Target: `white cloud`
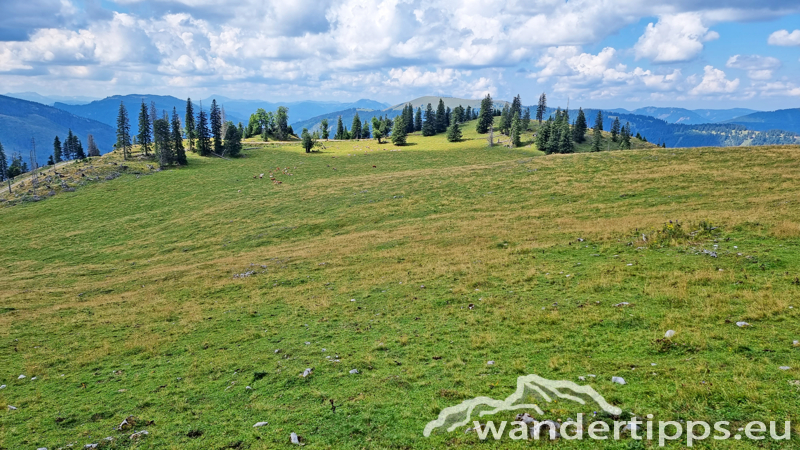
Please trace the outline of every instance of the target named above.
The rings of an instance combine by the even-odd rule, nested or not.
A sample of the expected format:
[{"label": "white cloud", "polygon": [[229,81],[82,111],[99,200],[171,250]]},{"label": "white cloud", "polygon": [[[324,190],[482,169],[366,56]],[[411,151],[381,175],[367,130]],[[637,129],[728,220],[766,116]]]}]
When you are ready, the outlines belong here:
[{"label": "white cloud", "polygon": [[703,49],[703,43],[720,38],[719,34],[708,29],[703,23],[700,13],[682,13],[660,16],[656,24],[650,23],[634,47],[637,59],[646,58],[658,63],[665,63],[686,61],[694,59]]},{"label": "white cloud", "polygon": [[734,55],[729,58],[725,67],[740,69],[748,71],[748,77],[755,80],[766,80],[772,78],[773,72],[782,66],[779,59],[772,57],[767,57],[756,55]]},{"label": "white cloud", "polygon": [[772,45],[781,46],[800,46],[800,30],[795,30],[790,33],[786,29],[776,31],[771,34],[768,39],[768,44]]},{"label": "white cloud", "polygon": [[691,94],[696,95],[722,94],[727,93],[733,93],[738,88],[740,81],[738,78],[733,80],[728,80],[724,71],[717,69],[710,65],[704,67],[704,74],[701,82],[690,91]]}]

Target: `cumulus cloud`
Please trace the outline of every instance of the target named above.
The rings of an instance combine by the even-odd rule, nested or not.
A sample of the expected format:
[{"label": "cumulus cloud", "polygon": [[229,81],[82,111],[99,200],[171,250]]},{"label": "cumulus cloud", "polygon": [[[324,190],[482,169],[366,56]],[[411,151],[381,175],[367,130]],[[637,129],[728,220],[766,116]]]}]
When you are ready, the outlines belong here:
[{"label": "cumulus cloud", "polygon": [[786,29],[776,31],[771,34],[768,39],[768,44],[772,45],[781,46],[800,46],[800,30],[795,30],[790,33]]},{"label": "cumulus cloud", "polygon": [[665,63],[687,61],[694,59],[703,49],[703,43],[720,38],[719,34],[708,29],[703,23],[700,13],[682,13],[661,16],[656,24],[650,23],[634,47],[637,59],[646,58],[658,63]]},{"label": "cumulus cloud", "polygon": [[728,80],[724,71],[717,69],[710,65],[704,67],[704,74],[701,82],[690,91],[691,94],[696,95],[703,95],[718,94],[733,93],[738,88],[740,81],[738,78],[733,80]]},{"label": "cumulus cloud", "polygon": [[766,57],[758,55],[734,55],[729,58],[725,67],[747,70],[749,78],[756,80],[766,80],[772,78],[773,72],[781,67],[781,63],[779,59],[772,57]]}]

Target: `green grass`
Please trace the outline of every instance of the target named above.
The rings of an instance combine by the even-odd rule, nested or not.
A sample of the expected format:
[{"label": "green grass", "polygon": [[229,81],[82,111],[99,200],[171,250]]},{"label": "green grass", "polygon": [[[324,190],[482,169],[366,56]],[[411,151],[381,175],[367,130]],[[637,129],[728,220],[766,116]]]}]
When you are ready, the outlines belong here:
[{"label": "green grass", "polygon": [[[800,420],[799,389],[788,382],[799,378],[800,296],[800,225],[800,152],[797,147],[698,149],[658,149],[544,156],[533,148],[489,148],[469,125],[462,143],[411,135],[405,148],[371,141],[327,143],[322,153],[305,154],[298,145],[247,144],[244,158],[229,161],[191,156],[189,167],[82,186],[44,200],[0,208],[0,385],[0,449],[79,447],[113,435],[112,448],[265,449],[289,447],[289,432],[297,432],[311,448],[420,448],[475,447],[478,438],[461,430],[422,438],[422,429],[444,408],[479,395],[505,399],[515,388],[517,376],[535,373],[546,378],[577,381],[578,375],[597,374],[586,382],[623,410],[664,420],[730,420],[737,426],[751,420]],[[148,422],[149,436],[135,443],[112,429],[130,414]],[[549,448],[638,448],[629,441],[573,444],[562,440]],[[575,410],[561,403],[544,405],[549,418],[563,418]],[[752,442],[699,442],[698,448],[751,448]],[[490,442],[481,448],[527,448],[532,443]],[[669,220],[681,222],[685,233],[669,234],[664,227]],[[659,340],[669,328],[678,331],[671,344]],[[718,228],[691,236],[707,220]],[[627,386],[611,385],[610,376],[624,376]],[[791,444],[766,442],[764,448],[788,448]],[[299,376],[307,366],[315,369],[309,378]],[[738,329],[741,319],[754,326]],[[717,258],[700,253],[715,249]]]}]

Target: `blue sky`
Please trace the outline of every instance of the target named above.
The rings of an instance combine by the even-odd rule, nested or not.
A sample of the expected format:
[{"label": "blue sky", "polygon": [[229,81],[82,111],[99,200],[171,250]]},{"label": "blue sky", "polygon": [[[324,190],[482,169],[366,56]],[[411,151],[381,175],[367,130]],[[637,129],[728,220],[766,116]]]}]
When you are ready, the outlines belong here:
[{"label": "blue sky", "polygon": [[768,110],[800,106],[800,3],[783,0],[569,0],[468,0],[460,2],[429,0],[303,0],[288,2],[266,0],[28,0],[4,3],[0,26],[0,92],[35,91],[44,95],[102,97],[115,94],[148,93],[200,98],[215,94],[229,97],[283,101],[306,99],[345,101],[366,98],[395,103],[423,95],[450,95],[477,99],[488,93],[504,100],[521,93],[524,104],[534,103],[540,92],[546,92],[552,104],[606,108],[619,107],[632,109],[648,105],[696,108],[745,107]]}]

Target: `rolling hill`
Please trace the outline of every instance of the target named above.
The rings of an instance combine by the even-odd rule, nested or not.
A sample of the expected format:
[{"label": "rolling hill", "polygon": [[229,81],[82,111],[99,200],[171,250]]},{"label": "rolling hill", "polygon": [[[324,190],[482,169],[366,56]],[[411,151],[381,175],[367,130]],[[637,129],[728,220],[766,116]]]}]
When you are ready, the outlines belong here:
[{"label": "rolling hill", "polygon": [[44,104],[52,107],[56,102],[60,102],[71,105],[78,105],[87,104],[98,99],[82,96],[76,96],[72,97],[68,96],[47,96],[41,95],[35,92],[23,92],[19,93],[7,93],[6,96]]},{"label": "rolling hill", "polygon": [[[258,100],[247,100],[231,99],[220,96],[216,96],[218,102],[222,102],[228,115],[233,114],[246,120],[258,109],[262,108],[268,111],[275,111],[280,105],[288,108],[290,121],[294,123],[304,121],[317,116],[350,109],[355,109],[381,110],[387,108],[388,104],[367,99],[363,99],[353,102],[346,103],[338,102],[305,101],[293,102],[269,102]],[[210,104],[211,98],[204,100],[204,104]],[[243,121],[244,125],[248,123]]]},{"label": "rolling hill", "polygon": [[753,130],[757,130],[764,131],[780,129],[800,133],[800,109],[786,109],[777,111],[763,112],[757,112],[725,121],[725,123],[741,125]]},{"label": "rolling hill", "polygon": [[116,141],[116,134],[115,129],[103,123],[75,115],[63,110],[38,103],[0,95],[0,141],[4,145],[8,158],[15,152],[19,152],[27,161],[31,146],[31,138],[35,138],[37,145],[37,160],[40,165],[44,165],[52,151],[53,137],[58,136],[63,139],[70,129],[78,136],[86,149],[88,134],[92,134],[101,153],[106,153],[112,150],[113,145]]},{"label": "rolling hill", "polygon": [[[460,105],[464,107],[471,106],[473,109],[478,108],[479,110],[482,99],[467,99],[450,97],[434,96],[423,96],[412,100],[397,104],[388,109],[392,110],[401,111],[409,102],[415,110],[420,107],[424,110],[429,102],[432,106],[434,110],[436,110],[439,100],[442,99],[446,107],[450,107],[452,109]],[[508,102],[494,99],[494,108],[501,108]]]}]

